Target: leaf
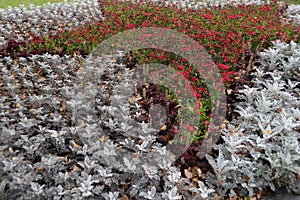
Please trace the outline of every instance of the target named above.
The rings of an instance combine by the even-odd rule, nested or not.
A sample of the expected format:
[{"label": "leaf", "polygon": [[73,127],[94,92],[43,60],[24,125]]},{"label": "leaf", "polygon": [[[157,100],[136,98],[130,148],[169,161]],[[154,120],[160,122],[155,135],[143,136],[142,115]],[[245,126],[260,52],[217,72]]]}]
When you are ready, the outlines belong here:
[{"label": "leaf", "polygon": [[192,179],[193,178],[193,174],[189,171],[186,169],[184,169],[184,173],[185,175],[188,179]]},{"label": "leaf", "polygon": [[101,135],[100,141],[103,143],[105,139],[104,134],[102,137]]},{"label": "leaf", "polygon": [[77,148],[77,149],[81,149],[82,147],[75,142],[73,139],[71,142],[73,146]]},{"label": "leaf", "polygon": [[166,124],[165,126],[164,124],[161,128],[161,130],[166,130],[167,128]]}]

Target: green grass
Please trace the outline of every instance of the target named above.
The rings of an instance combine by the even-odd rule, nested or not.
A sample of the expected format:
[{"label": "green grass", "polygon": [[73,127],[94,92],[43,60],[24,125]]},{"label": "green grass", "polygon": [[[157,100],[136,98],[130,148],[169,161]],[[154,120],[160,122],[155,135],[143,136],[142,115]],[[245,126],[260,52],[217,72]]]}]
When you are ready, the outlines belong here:
[{"label": "green grass", "polygon": [[[24,6],[30,6],[28,5],[33,4],[39,6],[46,4],[49,2],[53,3],[62,2],[64,1],[62,0],[0,0],[0,8],[2,8],[6,9],[10,6],[13,7],[17,7],[22,4],[26,5]],[[68,0],[70,1],[72,0]]]},{"label": "green grass", "polygon": [[282,0],[286,3],[291,4],[300,4],[300,0]]}]

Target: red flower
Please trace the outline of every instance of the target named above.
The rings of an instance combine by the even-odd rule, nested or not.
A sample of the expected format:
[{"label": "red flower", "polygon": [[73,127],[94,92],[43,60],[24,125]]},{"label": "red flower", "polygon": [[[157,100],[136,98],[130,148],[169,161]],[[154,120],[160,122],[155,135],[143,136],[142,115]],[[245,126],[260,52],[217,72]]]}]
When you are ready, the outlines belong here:
[{"label": "red flower", "polygon": [[223,70],[227,70],[231,67],[230,66],[223,64],[218,64],[220,63],[216,64],[217,66]]},{"label": "red flower", "polygon": [[197,102],[196,105],[197,108],[199,108],[203,105],[199,102]]},{"label": "red flower", "polygon": [[186,124],[184,125],[186,129],[190,132],[194,132],[194,127],[193,127],[188,124]]},{"label": "red flower", "polygon": [[182,65],[176,67],[178,68],[176,69],[180,70],[184,70],[185,67]]},{"label": "red flower", "polygon": [[162,60],[163,61],[167,59],[163,56],[161,55],[158,55],[157,58]]},{"label": "red flower", "polygon": [[181,49],[185,51],[190,51],[190,46],[187,46],[183,48]]},{"label": "red flower", "polygon": [[192,77],[192,82],[196,82],[198,79],[196,77]]},{"label": "red flower", "polygon": [[150,12],[145,12],[144,15],[147,16],[151,16],[153,14]]},{"label": "red flower", "polygon": [[130,24],[129,25],[128,23],[127,28],[132,29],[136,27],[136,24],[132,23]]},{"label": "red flower", "polygon": [[179,131],[175,129],[171,131],[175,134],[175,135],[179,133]]}]

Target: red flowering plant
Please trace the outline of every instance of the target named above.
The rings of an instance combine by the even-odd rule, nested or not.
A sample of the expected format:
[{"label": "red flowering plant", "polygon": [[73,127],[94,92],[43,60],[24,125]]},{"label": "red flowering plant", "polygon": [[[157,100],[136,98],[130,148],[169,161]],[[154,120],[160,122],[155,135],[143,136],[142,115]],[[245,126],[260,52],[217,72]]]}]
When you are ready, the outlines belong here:
[{"label": "red flowering plant", "polygon": [[[178,8],[176,4],[165,6],[163,2],[156,4],[150,1],[146,3],[142,2],[134,3],[128,1],[124,2],[115,0],[101,0],[100,5],[106,20],[102,22],[87,25],[77,29],[61,31],[56,35],[50,35],[43,37],[34,36],[34,41],[30,41],[26,45],[22,44],[13,44],[18,48],[12,48],[8,45],[7,49],[1,50],[2,55],[15,55],[27,53],[27,55],[46,52],[64,54],[72,54],[76,53],[85,55],[92,51],[98,44],[116,34],[126,30],[149,27],[160,27],[175,30],[192,38],[204,47],[218,67],[225,85],[228,87],[232,84],[239,74],[241,69],[248,71],[258,50],[262,47],[267,47],[271,45],[271,41],[278,39],[285,41],[293,40],[298,42],[300,38],[299,34],[300,26],[290,24],[282,23],[279,13],[281,7],[275,2],[265,6],[251,5],[227,6],[223,8],[204,8],[196,10],[183,8]],[[191,82],[190,86],[195,93],[192,94],[199,100],[193,106],[201,117],[201,119],[196,127],[186,126],[188,130],[197,130],[196,139],[202,138],[210,122],[211,114],[211,102],[209,93],[201,72],[194,70],[193,66],[185,59],[170,52],[159,50],[153,44],[153,48],[138,50],[134,52],[134,56],[138,60],[138,64],[147,63],[159,63],[164,64],[178,70],[185,78]],[[176,91],[167,91],[170,98],[176,99]],[[190,51],[190,46],[181,46],[181,50]],[[147,37],[140,39],[147,42]]]}]

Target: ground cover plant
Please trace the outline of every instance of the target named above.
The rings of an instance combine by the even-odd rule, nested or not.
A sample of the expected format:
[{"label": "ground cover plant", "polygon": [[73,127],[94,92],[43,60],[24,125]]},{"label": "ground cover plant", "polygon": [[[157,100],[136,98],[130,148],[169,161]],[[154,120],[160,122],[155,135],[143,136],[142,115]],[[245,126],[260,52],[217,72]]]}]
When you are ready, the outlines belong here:
[{"label": "ground cover plant", "polygon": [[[299,43],[298,7],[292,6],[287,9],[276,2],[260,5],[215,5],[196,9],[180,8],[176,5],[164,6],[154,2],[87,1],[68,4],[61,8],[53,5],[43,8],[29,10],[22,8],[0,13],[3,20],[1,27],[1,159],[2,177],[0,184],[4,198],[39,198],[70,199],[78,197],[108,199],[141,199],[240,198],[244,196],[257,196],[262,191],[282,186],[299,193],[295,185],[299,176],[299,91],[299,47],[295,42]],[[149,26],[166,27],[187,34],[205,47],[219,68],[227,88],[228,98],[227,127],[223,131],[222,138],[212,152],[204,158],[199,157],[201,141],[210,119],[210,102],[205,83],[185,60],[171,53],[150,49],[128,53],[120,52],[105,59],[87,56],[96,45],[120,31]],[[201,121],[194,127],[188,127],[195,136],[195,141],[182,157],[172,164],[171,156],[164,146],[175,136],[179,109],[175,93],[151,84],[134,90],[132,85],[132,72],[138,64],[156,62],[170,65],[194,83],[193,88],[200,103],[196,108],[202,115]],[[91,82],[98,90],[89,89],[86,93],[95,93],[96,113],[82,119],[79,124],[74,121],[73,110],[88,109],[84,95],[77,103],[72,99],[80,89],[81,74],[84,63],[97,63],[98,67],[85,65],[100,74],[102,79]],[[158,100],[170,114],[165,125],[159,125],[156,133],[150,126],[150,106]],[[141,173],[135,175],[139,162],[137,158],[146,156]],[[134,94],[130,104],[119,107],[121,101],[129,100],[127,94]],[[120,161],[117,153],[134,152],[133,158],[125,154]],[[135,136],[126,134],[134,126],[139,127]],[[41,21],[31,18],[32,14],[43,17]],[[258,52],[275,44],[274,48],[258,54]],[[273,42],[278,39],[292,44]],[[126,173],[115,168],[123,167]],[[238,92],[245,94],[236,98]],[[133,159],[135,164],[128,162]]]}]

